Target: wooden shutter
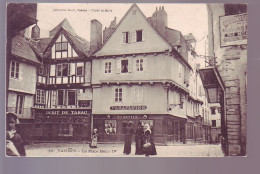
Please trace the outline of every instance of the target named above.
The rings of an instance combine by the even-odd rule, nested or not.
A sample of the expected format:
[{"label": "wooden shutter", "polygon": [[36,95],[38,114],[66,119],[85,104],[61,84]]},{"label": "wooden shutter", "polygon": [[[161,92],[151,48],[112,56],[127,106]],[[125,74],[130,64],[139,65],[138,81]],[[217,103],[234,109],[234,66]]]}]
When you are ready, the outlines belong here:
[{"label": "wooden shutter", "polygon": [[143,57],[143,70],[144,72],[148,70],[148,58],[147,57]]},{"label": "wooden shutter", "polygon": [[116,70],[116,73],[121,73],[121,60],[117,60],[116,68],[117,66]]},{"label": "wooden shutter", "polygon": [[132,33],[128,32],[128,43],[131,43],[132,41]]},{"label": "wooden shutter", "polygon": [[132,43],[136,42],[136,31],[135,31],[133,32],[132,33]]},{"label": "wooden shutter", "polygon": [[142,30],[142,41],[145,41],[145,32],[146,31]]},{"label": "wooden shutter", "polygon": [[133,66],[133,62],[132,64],[133,60],[132,59],[128,59],[128,72],[132,72]]},{"label": "wooden shutter", "polygon": [[122,35],[121,40],[122,38],[121,43],[125,44],[126,42],[126,33],[123,32]]}]

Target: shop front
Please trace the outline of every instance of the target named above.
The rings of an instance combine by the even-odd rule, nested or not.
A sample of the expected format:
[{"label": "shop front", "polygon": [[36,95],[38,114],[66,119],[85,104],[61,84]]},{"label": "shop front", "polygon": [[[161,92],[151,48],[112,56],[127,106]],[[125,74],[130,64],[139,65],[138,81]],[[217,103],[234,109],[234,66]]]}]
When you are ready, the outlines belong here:
[{"label": "shop front", "polygon": [[87,109],[75,109],[77,108],[69,109],[41,109],[37,108],[35,111],[34,135],[34,141],[62,141],[79,142],[83,141],[90,140],[91,120],[90,122],[91,116],[91,110]]},{"label": "shop front", "polygon": [[[170,140],[174,143],[179,142],[185,142],[185,123],[184,119],[182,120],[173,117],[173,116],[166,115],[146,114],[148,115],[140,114],[131,115],[129,114],[113,114],[107,115],[101,114],[93,115],[93,128],[98,129],[99,136],[98,141],[103,142],[124,142],[126,131],[127,123],[131,120],[134,124],[134,129],[137,129],[138,122],[142,122],[142,124],[148,124],[151,128],[153,137],[156,144],[162,144],[166,145]],[[168,124],[172,124],[170,128],[169,128]],[[133,140],[134,142],[134,135]]]}]

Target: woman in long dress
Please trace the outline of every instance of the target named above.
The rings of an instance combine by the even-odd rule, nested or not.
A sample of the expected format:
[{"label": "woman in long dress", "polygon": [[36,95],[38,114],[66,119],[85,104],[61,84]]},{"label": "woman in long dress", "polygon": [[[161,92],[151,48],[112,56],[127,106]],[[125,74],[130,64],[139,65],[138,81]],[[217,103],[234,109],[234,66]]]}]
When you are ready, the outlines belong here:
[{"label": "woman in long dress", "polygon": [[133,122],[128,122],[126,129],[126,133],[125,140],[124,149],[123,153],[127,155],[129,155],[131,152],[132,136],[134,133]]},{"label": "woman in long dress", "polygon": [[145,124],[144,127],[144,150],[145,156],[149,157],[149,155],[156,155],[157,153],[156,154],[156,149],[154,143],[152,135],[152,132],[149,125],[147,124]]},{"label": "woman in long dress", "polygon": [[90,146],[90,148],[97,148],[97,138],[98,134],[97,133],[97,129],[94,129],[93,131],[92,140]]},{"label": "woman in long dress", "polygon": [[136,144],[136,150],[135,154],[138,155],[143,155],[144,153],[143,146],[144,142],[143,144],[143,138],[144,134],[143,127],[141,122],[138,122],[138,126],[136,130],[136,134],[135,138]]}]

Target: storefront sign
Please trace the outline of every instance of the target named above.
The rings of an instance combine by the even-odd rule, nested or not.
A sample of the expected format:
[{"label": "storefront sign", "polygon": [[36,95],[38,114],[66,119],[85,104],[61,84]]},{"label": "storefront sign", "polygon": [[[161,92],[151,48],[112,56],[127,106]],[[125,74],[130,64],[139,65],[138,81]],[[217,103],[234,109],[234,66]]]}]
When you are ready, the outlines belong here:
[{"label": "storefront sign", "polygon": [[138,119],[138,116],[130,115],[126,115],[122,116],[116,116],[117,119]]},{"label": "storefront sign", "polygon": [[246,44],[247,44],[247,14],[240,14],[236,15],[224,16],[220,17],[220,34],[221,46],[239,45]]},{"label": "storefront sign", "polygon": [[141,106],[112,106],[111,105],[110,110],[146,110],[147,108],[148,107],[143,105]]},{"label": "storefront sign", "polygon": [[86,110],[52,110],[50,111],[46,111],[46,113],[44,114],[49,115],[87,115],[88,113],[88,111]]},{"label": "storefront sign", "polygon": [[79,100],[78,103],[79,106],[82,107],[90,107],[91,101],[89,100]]}]

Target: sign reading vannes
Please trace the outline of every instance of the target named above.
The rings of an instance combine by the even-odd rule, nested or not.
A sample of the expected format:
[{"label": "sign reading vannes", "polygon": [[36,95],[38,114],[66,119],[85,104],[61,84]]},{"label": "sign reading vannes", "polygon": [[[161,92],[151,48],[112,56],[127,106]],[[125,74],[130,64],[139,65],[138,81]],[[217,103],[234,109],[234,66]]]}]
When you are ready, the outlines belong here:
[{"label": "sign reading vannes", "polygon": [[221,16],[220,19],[220,41],[221,47],[226,46],[236,45],[240,45],[247,44],[247,15],[245,12],[244,14],[240,14],[227,16]]}]

